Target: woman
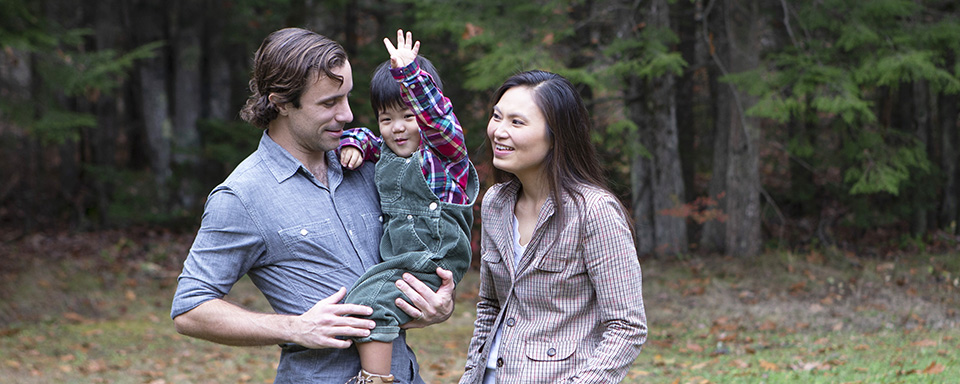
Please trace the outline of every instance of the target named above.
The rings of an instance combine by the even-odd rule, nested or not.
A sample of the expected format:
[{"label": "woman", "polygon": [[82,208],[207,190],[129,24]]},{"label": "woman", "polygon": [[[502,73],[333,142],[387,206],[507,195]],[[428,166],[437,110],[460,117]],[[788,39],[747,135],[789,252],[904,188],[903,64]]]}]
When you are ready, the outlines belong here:
[{"label": "woman", "polygon": [[498,183],[487,191],[482,201],[481,282],[475,329],[461,383],[491,383],[620,382],[639,353],[648,333],[641,293],[641,272],[627,216],[619,200],[604,187],[599,164],[589,138],[589,117],[581,98],[568,80],[556,74],[532,70],[512,76],[498,89],[487,133],[493,153],[493,164]]}]

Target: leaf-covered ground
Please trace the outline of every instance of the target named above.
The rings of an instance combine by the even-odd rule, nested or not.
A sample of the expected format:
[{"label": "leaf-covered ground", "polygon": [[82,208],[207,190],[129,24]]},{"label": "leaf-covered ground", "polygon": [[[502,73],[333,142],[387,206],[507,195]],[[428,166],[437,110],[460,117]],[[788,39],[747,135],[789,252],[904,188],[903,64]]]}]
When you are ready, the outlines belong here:
[{"label": "leaf-covered ground", "polygon": [[[929,383],[956,382],[960,367],[960,260],[955,241],[935,254],[889,254],[867,258],[831,249],[797,254],[778,252],[751,259],[717,258],[646,259],[642,262],[645,301],[650,331],[648,342],[624,382],[642,383]],[[222,346],[177,335],[167,313],[177,274],[193,235],[144,230],[119,232],[39,234],[0,244],[0,383],[271,383],[279,350],[275,347],[239,348]],[[472,328],[478,280],[477,273],[469,273],[457,290],[457,311],[447,323],[409,333],[410,342],[420,360],[424,378],[431,383],[455,382],[461,373]],[[246,279],[227,298],[243,305],[266,310],[263,298]]]}]

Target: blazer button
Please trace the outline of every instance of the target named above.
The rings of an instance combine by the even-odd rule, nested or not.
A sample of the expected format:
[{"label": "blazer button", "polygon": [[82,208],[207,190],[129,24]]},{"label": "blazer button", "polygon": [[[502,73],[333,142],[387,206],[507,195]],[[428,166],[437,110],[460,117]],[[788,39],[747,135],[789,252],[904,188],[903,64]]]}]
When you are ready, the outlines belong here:
[{"label": "blazer button", "polygon": [[554,348],[549,348],[547,351],[547,355],[551,357],[555,356],[556,354],[556,349]]},{"label": "blazer button", "polygon": [[498,368],[502,367],[504,363],[502,358],[498,358],[496,364]]},{"label": "blazer button", "polygon": [[508,318],[506,321],[506,325],[511,327],[515,325],[516,323],[515,319],[513,318]]}]

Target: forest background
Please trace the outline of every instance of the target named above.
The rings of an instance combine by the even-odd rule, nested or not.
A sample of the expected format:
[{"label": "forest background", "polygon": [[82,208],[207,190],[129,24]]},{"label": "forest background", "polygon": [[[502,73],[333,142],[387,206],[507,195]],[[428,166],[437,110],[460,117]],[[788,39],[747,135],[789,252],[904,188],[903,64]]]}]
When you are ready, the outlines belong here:
[{"label": "forest background", "polygon": [[245,101],[252,54],[268,32],[287,26],[307,27],[341,42],[350,54],[356,85],[351,97],[356,126],[374,126],[367,91],[371,70],[386,58],[381,41],[399,28],[410,29],[423,44],[423,54],[435,61],[465,129],[475,162],[487,173],[484,134],[492,90],[514,72],[537,68],[561,73],[577,84],[593,115],[596,142],[611,185],[634,215],[640,254],[706,253],[749,257],[770,249],[797,250],[828,248],[858,255],[881,255],[887,250],[956,244],[960,169],[958,132],[960,20],[956,2],[947,0],[799,1],[726,0],[458,1],[162,0],[35,1],[1,0],[0,5],[0,150],[0,224],[5,242],[51,228],[86,231],[144,225],[194,231],[207,193],[256,147],[260,131],[240,121],[236,114]]},{"label": "forest background", "polygon": [[380,41],[398,28],[411,29],[423,44],[423,54],[436,62],[465,130],[476,164],[487,164],[483,143],[492,90],[513,72],[537,68],[561,73],[577,84],[593,115],[596,142],[611,185],[634,215],[640,254],[703,253],[748,256],[770,249],[793,250],[829,248],[861,255],[882,255],[886,250],[956,244],[960,193],[958,143],[960,16],[955,1],[875,0],[871,1],[651,0],[537,1],[457,0],[377,1],[153,0],[43,1],[1,0],[0,9],[0,161],[0,224],[5,242],[45,229],[95,230],[142,225],[194,230],[207,193],[256,147],[260,131],[240,121],[236,114],[245,101],[252,54],[268,32],[287,26],[306,27],[343,43],[353,63],[356,84],[351,100],[357,126],[374,126],[367,96],[370,73],[386,57]]},{"label": "forest background", "polygon": [[[400,28],[412,31],[442,75],[485,187],[491,184],[484,134],[493,90],[512,73],[537,67],[570,77],[588,103],[607,179],[633,215],[643,270],[650,337],[625,382],[677,383],[832,382],[934,383],[960,374],[957,291],[960,287],[958,118],[960,114],[960,4],[952,0],[539,0],[522,2],[502,0],[0,0],[0,279],[0,376],[14,383],[77,382],[272,382],[277,348],[232,348],[176,335],[168,315],[170,299],[209,191],[255,148],[262,133],[236,116],[246,97],[252,55],[267,33],[286,26],[306,27],[343,43],[354,67],[353,126],[375,126],[367,97],[370,74],[386,57],[381,41]],[[409,334],[427,382],[454,382],[462,372],[479,285],[475,270],[458,286],[456,313],[448,322]],[[247,278],[227,298],[255,310],[271,310]]]}]

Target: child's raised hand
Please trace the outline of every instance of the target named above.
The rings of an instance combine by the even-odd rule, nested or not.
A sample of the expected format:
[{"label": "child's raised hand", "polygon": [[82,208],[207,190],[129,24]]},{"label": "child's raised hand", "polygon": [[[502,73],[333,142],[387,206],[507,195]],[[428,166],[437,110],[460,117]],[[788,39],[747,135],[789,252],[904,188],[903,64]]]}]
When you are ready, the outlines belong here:
[{"label": "child's raised hand", "polygon": [[343,146],[340,150],[340,161],[342,166],[349,169],[353,170],[359,167],[363,162],[363,157],[362,152],[358,148],[351,146]]},{"label": "child's raised hand", "polygon": [[414,42],[412,38],[412,34],[408,31],[404,37],[403,29],[398,29],[397,34],[397,43],[396,48],[388,38],[384,38],[384,44],[391,58],[391,68],[402,68],[414,61],[418,54],[420,43],[419,41]]}]

